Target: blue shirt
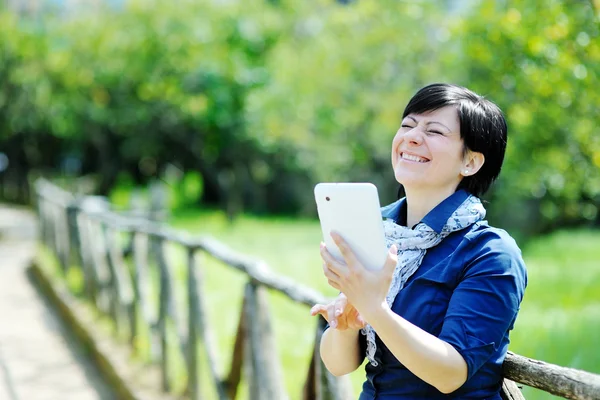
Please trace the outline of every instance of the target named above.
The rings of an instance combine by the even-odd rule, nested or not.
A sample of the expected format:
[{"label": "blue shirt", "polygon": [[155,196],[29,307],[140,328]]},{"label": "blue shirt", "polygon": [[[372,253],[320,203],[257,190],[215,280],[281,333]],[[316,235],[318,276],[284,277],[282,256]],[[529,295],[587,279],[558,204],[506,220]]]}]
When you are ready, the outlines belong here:
[{"label": "blue shirt", "polygon": [[[374,367],[368,362],[366,366],[366,379],[359,400],[440,399],[499,399],[502,380],[502,365],[509,345],[509,332],[513,327],[527,282],[526,269],[517,244],[505,231],[489,226],[486,221],[481,221],[465,229],[452,233],[438,245],[428,250],[421,265],[397,296],[392,306],[393,311],[408,321],[451,345],[463,356],[468,368],[468,378],[462,387],[447,396],[416,376],[399,362],[378,337],[375,357],[379,365]],[[422,221],[439,233],[450,216],[467,197],[467,192],[459,190],[435,207]],[[406,201],[402,199],[382,208],[382,216],[406,225]],[[358,334],[362,356],[366,354],[366,341],[364,335]]]}]

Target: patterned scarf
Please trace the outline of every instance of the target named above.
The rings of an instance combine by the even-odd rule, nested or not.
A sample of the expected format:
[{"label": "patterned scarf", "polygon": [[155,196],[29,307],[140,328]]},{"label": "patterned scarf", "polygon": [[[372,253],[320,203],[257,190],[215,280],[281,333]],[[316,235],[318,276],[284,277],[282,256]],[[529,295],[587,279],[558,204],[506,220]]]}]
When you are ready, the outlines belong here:
[{"label": "patterned scarf", "polygon": [[[395,243],[398,247],[398,259],[390,287],[386,298],[387,304],[391,307],[397,295],[402,289],[407,281],[419,267],[428,249],[437,245],[451,233],[465,228],[481,220],[485,217],[486,212],[479,198],[470,195],[454,212],[447,221],[439,234],[426,224],[421,222],[413,229],[396,224],[393,220],[387,219],[383,222],[387,248],[389,248]],[[367,358],[373,366],[379,365],[374,356],[376,349],[375,332],[371,326],[368,325],[360,331],[367,337]]]}]

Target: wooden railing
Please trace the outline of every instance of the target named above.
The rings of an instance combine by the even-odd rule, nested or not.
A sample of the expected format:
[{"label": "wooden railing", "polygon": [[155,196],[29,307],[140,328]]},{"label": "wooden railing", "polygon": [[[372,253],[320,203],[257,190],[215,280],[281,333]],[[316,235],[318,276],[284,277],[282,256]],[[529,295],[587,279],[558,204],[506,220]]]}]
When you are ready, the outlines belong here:
[{"label": "wooden railing", "polygon": [[[250,399],[277,400],[289,398],[283,387],[282,371],[278,361],[266,289],[276,291],[291,301],[309,306],[328,301],[320,293],[284,277],[275,275],[265,264],[236,253],[225,245],[211,238],[194,238],[147,219],[112,211],[106,199],[91,196],[77,197],[40,178],[35,184],[41,240],[55,255],[65,275],[72,266],[80,268],[84,280],[85,296],[99,309],[111,317],[117,329],[128,333],[131,346],[142,328],[151,336],[150,345],[161,365],[163,391],[171,391],[172,383],[168,368],[169,346],[175,345],[186,363],[187,393],[192,400],[200,398],[199,373],[199,355],[204,354],[216,393],[220,399],[235,399],[244,369]],[[203,266],[198,263],[200,252],[244,273],[247,278],[230,368],[227,374],[223,374],[211,327],[207,319],[207,307],[203,289]],[[521,393],[513,381],[528,385],[568,399],[600,399],[600,375],[549,364],[509,353],[504,364],[505,378],[502,393],[504,399],[523,399]],[[326,370],[320,359],[318,348],[324,320],[320,319],[315,336],[312,355],[301,397],[305,399],[350,399],[354,398],[348,377],[335,377]],[[186,316],[176,304],[172,264],[164,252],[167,244],[182,246],[187,254]],[[117,239],[124,233],[129,235],[132,245],[129,250],[133,267],[128,267],[124,257],[123,246]],[[158,272],[158,306],[156,311],[148,289],[152,286],[150,272]],[[176,334],[168,334],[171,326]],[[176,343],[168,343],[174,335]],[[159,271],[150,271],[153,265]]]}]

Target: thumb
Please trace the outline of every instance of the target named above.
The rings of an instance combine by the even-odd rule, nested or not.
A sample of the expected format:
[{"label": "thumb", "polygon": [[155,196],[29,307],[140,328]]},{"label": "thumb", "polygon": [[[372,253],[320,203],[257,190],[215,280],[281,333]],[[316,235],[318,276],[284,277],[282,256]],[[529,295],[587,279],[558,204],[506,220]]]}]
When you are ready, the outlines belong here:
[{"label": "thumb", "polygon": [[384,269],[387,274],[391,276],[393,273],[395,269],[397,264],[398,258],[397,251],[398,253],[398,248],[396,244],[393,244],[390,248],[388,252],[387,258],[384,267]]},{"label": "thumb", "polygon": [[366,322],[363,317],[359,314],[357,314],[357,321],[360,327],[363,328],[366,326]]}]

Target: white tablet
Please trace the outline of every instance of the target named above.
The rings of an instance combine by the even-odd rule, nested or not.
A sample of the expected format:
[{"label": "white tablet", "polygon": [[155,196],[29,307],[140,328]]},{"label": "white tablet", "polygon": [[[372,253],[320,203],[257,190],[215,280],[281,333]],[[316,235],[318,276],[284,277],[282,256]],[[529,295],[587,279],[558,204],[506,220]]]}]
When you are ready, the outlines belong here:
[{"label": "white tablet", "polygon": [[338,232],[347,241],[359,260],[366,268],[374,270],[381,269],[385,263],[387,252],[377,189],[372,183],[320,183],[315,186],[314,193],[324,241],[330,253],[338,259],[343,260],[342,256],[330,235],[331,230]]}]

